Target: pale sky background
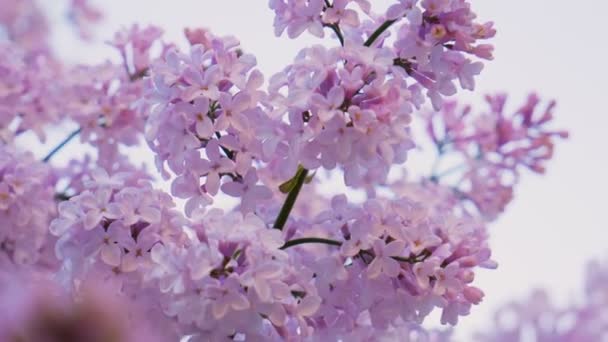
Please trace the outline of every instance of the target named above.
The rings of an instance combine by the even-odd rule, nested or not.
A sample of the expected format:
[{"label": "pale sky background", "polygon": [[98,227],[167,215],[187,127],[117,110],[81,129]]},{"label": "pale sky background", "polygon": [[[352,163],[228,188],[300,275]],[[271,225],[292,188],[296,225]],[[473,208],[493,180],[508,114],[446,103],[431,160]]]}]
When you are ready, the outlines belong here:
[{"label": "pale sky background", "polygon": [[[500,304],[528,293],[532,287],[545,287],[563,304],[578,296],[581,289],[585,262],[592,258],[603,258],[608,262],[608,225],[605,221],[608,210],[608,155],[606,151],[608,135],[607,99],[608,59],[606,17],[608,2],[597,0],[568,1],[564,0],[471,0],[472,4],[481,19],[495,21],[497,29],[495,60],[489,63],[477,83],[477,96],[466,94],[464,98],[479,104],[483,92],[505,91],[511,94],[511,109],[520,105],[529,91],[536,90],[546,99],[555,98],[558,102],[554,128],[567,128],[571,133],[571,139],[557,146],[555,158],[550,162],[547,176],[526,175],[506,215],[490,227],[493,256],[499,263],[498,271],[480,271],[476,282],[486,293],[486,299],[457,328],[460,337],[480,326],[488,326],[490,313]],[[96,37],[101,41],[111,38],[114,31],[135,22],[160,26],[167,31],[166,40],[183,40],[181,33],[184,27],[206,27],[218,34],[231,34],[238,37],[246,50],[256,55],[260,68],[268,77],[290,62],[298,51],[307,44],[318,43],[319,39],[303,36],[296,40],[274,38],[272,24],[273,16],[265,0],[98,0],[107,17]],[[72,60],[99,61],[116,55],[101,44],[84,48],[66,37],[71,35],[64,26],[57,33],[57,43],[63,55]],[[373,1],[384,5],[389,0]],[[328,36],[326,44],[335,44]]]}]

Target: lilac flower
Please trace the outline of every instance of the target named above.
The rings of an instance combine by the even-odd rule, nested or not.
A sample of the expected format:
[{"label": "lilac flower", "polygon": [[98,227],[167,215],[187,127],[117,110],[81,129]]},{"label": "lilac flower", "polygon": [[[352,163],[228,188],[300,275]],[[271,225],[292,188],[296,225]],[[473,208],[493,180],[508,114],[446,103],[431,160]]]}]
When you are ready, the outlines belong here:
[{"label": "lilac flower", "polygon": [[231,310],[239,311],[248,309],[250,306],[249,302],[246,297],[242,294],[242,289],[238,279],[234,276],[230,276],[221,283],[216,280],[210,280],[208,284],[205,287],[205,291],[210,298],[213,299],[212,310],[214,318],[220,319],[226,315]]},{"label": "lilac flower", "polygon": [[203,160],[203,167],[205,178],[206,176],[205,188],[206,192],[214,196],[218,191],[220,184],[221,173],[229,173],[233,171],[235,166],[233,161],[225,157],[221,156],[219,144],[216,140],[211,140],[207,145],[206,149],[208,161]]},{"label": "lilac flower", "polygon": [[273,196],[271,192],[265,185],[257,185],[258,179],[255,169],[251,168],[246,174],[241,182],[235,181],[229,182],[222,185],[222,191],[231,196],[241,198],[241,203],[240,208],[244,213],[253,211],[258,201],[264,201],[269,199]]},{"label": "lilac flower", "polygon": [[251,99],[247,94],[241,92],[233,97],[225,93],[222,94],[219,99],[219,103],[221,108],[221,113],[218,118],[216,125],[218,130],[226,130],[229,126],[239,131],[246,131],[248,128],[248,121],[244,114],[245,111],[249,108]]},{"label": "lilac flower", "polygon": [[103,188],[93,192],[85,192],[77,199],[82,203],[85,214],[83,221],[84,227],[86,230],[90,230],[96,227],[100,223],[102,219],[115,219],[120,217],[122,213],[118,204],[110,202],[112,194],[112,190]]},{"label": "lilac flower", "polygon": [[368,267],[367,272],[368,276],[373,279],[384,273],[387,277],[395,277],[400,273],[401,267],[398,261],[391,258],[394,256],[401,256],[405,248],[405,241],[396,240],[386,244],[382,240],[377,239],[373,241],[373,248],[375,255],[375,257]]}]

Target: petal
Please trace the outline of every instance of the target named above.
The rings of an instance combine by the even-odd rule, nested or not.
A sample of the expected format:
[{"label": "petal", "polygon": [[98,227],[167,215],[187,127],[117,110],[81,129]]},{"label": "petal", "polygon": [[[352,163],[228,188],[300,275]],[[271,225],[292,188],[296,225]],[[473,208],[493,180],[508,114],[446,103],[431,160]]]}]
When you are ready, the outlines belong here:
[{"label": "petal", "polygon": [[160,222],[161,218],[161,211],[153,207],[147,206],[145,207],[139,209],[139,210],[141,218],[145,221],[149,223],[156,223]]},{"label": "petal", "polygon": [[125,272],[130,272],[134,271],[138,268],[139,262],[138,264],[138,259],[133,252],[128,254],[126,254],[122,261],[121,270]]},{"label": "petal", "polygon": [[216,172],[211,172],[209,173],[208,173],[205,185],[207,192],[211,195],[213,195],[217,194],[220,184],[220,178],[218,173]]},{"label": "petal", "polygon": [[401,268],[399,262],[391,258],[383,258],[383,271],[387,276],[392,277],[396,277],[400,274]]},{"label": "petal", "polygon": [[104,245],[101,250],[101,258],[103,262],[111,266],[119,266],[121,263],[121,259],[122,253],[121,249],[118,244],[113,244],[109,245]]},{"label": "petal", "polygon": [[247,309],[251,306],[247,298],[243,295],[239,293],[232,293],[230,296],[230,304],[233,309],[238,311]]},{"label": "petal", "polygon": [[382,272],[383,267],[382,258],[377,257],[368,265],[367,270],[368,277],[371,279],[377,278]]},{"label": "petal", "polygon": [[320,306],[322,302],[321,297],[312,295],[308,295],[303,298],[297,308],[298,314],[304,316],[311,316],[316,313]]},{"label": "petal", "polygon": [[388,244],[384,247],[384,255],[389,256],[400,256],[403,252],[405,248],[406,244],[406,242],[401,240],[395,240]]},{"label": "petal", "polygon": [[92,210],[91,210],[85,215],[84,222],[83,222],[85,230],[91,230],[96,227],[102,218],[101,212],[98,210],[94,209]]},{"label": "petal", "polygon": [[228,310],[228,305],[225,301],[220,299],[221,300],[216,300],[212,305],[212,312],[213,316],[217,319],[220,319],[225,316]]}]

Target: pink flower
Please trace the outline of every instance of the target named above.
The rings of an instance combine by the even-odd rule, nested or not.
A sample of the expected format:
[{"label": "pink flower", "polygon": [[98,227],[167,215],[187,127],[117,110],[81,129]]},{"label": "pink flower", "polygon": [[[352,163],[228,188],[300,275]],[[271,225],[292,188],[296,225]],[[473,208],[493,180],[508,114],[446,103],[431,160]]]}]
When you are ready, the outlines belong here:
[{"label": "pink flower", "polygon": [[121,234],[119,237],[120,241],[118,241],[121,247],[126,249],[128,252],[124,254],[122,262],[122,270],[126,272],[130,272],[138,270],[140,268],[146,268],[152,266],[152,261],[150,253],[154,245],[160,242],[160,238],[149,229],[144,229],[135,238],[129,234]]},{"label": "pink flower", "polygon": [[222,282],[213,279],[208,282],[205,287],[205,291],[209,297],[209,298],[213,300],[212,311],[214,318],[220,319],[226,315],[231,310],[239,311],[248,309],[250,306],[248,299],[243,295],[241,286],[236,276],[230,276]]},{"label": "pink flower", "polygon": [[245,93],[241,92],[233,97],[229,94],[223,93],[220,95],[219,100],[221,111],[216,123],[217,130],[225,130],[231,127],[239,131],[246,131],[248,128],[248,122],[244,112],[250,107],[251,98]]},{"label": "pink flower", "polygon": [[206,147],[206,151],[208,160],[202,160],[202,165],[203,174],[206,178],[205,187],[206,192],[213,196],[217,193],[220,186],[221,173],[231,173],[234,169],[235,166],[233,161],[228,158],[221,156],[219,144],[216,140],[210,140]]},{"label": "pink flower", "polygon": [[82,203],[85,214],[83,221],[84,229],[90,230],[96,227],[100,223],[102,219],[115,219],[121,217],[122,213],[120,207],[115,203],[111,203],[112,190],[106,188],[102,188],[92,192],[86,192],[79,196],[78,200]]},{"label": "pink flower", "polygon": [[341,24],[353,27],[356,27],[360,25],[358,14],[355,10],[345,8],[352,0],[334,0],[331,7],[326,10],[323,16],[323,21],[330,24]]},{"label": "pink flower", "polygon": [[401,267],[398,261],[392,258],[394,256],[401,256],[405,248],[405,242],[398,240],[393,241],[387,244],[379,239],[377,239],[372,242],[375,256],[374,260],[369,265],[367,269],[368,278],[376,278],[382,274],[383,274],[389,277],[395,277],[401,272]]},{"label": "pink flower", "polygon": [[243,213],[254,211],[257,203],[270,199],[272,197],[272,193],[265,185],[257,185],[258,179],[255,169],[251,168],[246,174],[242,181],[234,181],[226,183],[222,186],[222,191],[231,196],[241,198],[241,203],[240,208]]}]

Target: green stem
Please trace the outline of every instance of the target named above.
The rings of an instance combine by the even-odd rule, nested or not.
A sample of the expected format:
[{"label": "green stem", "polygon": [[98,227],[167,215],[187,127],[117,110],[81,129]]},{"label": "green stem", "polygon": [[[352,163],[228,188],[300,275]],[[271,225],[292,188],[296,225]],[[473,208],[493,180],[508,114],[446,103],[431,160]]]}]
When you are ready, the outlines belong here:
[{"label": "green stem", "polygon": [[294,206],[300,191],[302,187],[306,180],[308,174],[308,170],[304,168],[299,168],[295,178],[296,178],[294,187],[292,189],[289,193],[274,224],[274,228],[277,229],[282,230],[286,223],[290,213]]},{"label": "green stem", "polygon": [[369,38],[365,41],[364,45],[368,47],[370,47],[381,34],[385,31],[397,21],[396,19],[392,19],[394,20],[389,20],[385,21],[382,25],[375,30]]}]

